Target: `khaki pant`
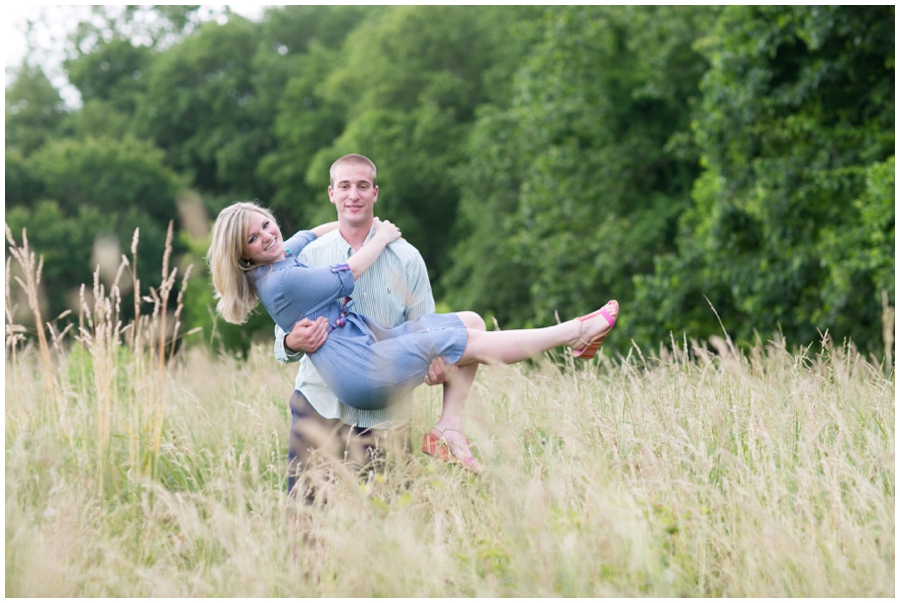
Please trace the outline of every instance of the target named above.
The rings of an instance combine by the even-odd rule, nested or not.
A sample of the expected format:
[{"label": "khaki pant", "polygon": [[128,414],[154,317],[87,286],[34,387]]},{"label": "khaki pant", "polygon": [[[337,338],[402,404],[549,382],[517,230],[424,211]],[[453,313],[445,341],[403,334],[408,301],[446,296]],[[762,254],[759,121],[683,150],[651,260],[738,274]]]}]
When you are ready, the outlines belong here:
[{"label": "khaki pant", "polygon": [[329,485],[334,481],[336,473],[344,473],[340,467],[364,480],[370,472],[382,472],[387,452],[403,452],[406,456],[412,453],[409,424],[389,431],[348,425],[337,419],[326,419],[315,410],[301,392],[295,390],[290,400],[292,415],[288,455],[288,492],[293,497],[303,497],[310,505],[318,498],[324,503]]}]

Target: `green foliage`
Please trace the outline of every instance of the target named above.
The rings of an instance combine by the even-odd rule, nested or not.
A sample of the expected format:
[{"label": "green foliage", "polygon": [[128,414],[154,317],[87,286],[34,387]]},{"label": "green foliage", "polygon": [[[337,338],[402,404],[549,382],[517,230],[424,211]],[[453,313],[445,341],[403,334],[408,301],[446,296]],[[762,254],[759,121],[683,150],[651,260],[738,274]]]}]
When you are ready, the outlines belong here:
[{"label": "green foliage", "polygon": [[30,169],[26,160],[18,150],[7,149],[5,156],[5,202],[7,207],[24,204],[31,202],[40,195],[40,184]]},{"label": "green foliage", "polygon": [[57,316],[66,309],[79,307],[79,289],[84,282],[90,289],[92,272],[96,265],[91,260],[95,240],[100,233],[116,233],[116,225],[113,216],[90,206],[80,207],[74,215],[67,215],[56,201],[44,200],[29,206],[15,206],[7,209],[5,219],[17,241],[22,239],[23,229],[27,234],[29,244],[35,252],[43,257],[44,265],[41,280],[43,287],[43,297],[48,303],[48,319]]},{"label": "green foliage", "polygon": [[144,93],[145,83],[144,75],[152,56],[152,50],[143,46],[135,46],[129,40],[116,39],[100,46],[93,52],[68,60],[64,63],[70,82],[79,90],[83,102],[98,100],[107,102],[111,109],[124,113],[131,114],[135,111],[138,100]]},{"label": "green foliage", "polygon": [[184,183],[177,175],[164,166],[162,153],[146,143],[130,138],[120,140],[90,139],[80,141],[70,140],[48,143],[26,161],[15,165],[31,185],[31,197],[18,193],[8,200],[6,221],[15,236],[20,237],[22,228],[27,228],[30,243],[35,252],[45,257],[43,281],[53,315],[77,306],[77,290],[83,282],[90,288],[93,272],[99,263],[107,286],[113,278],[123,254],[129,255],[135,229],[140,229],[139,262],[149,273],[158,274],[162,259],[168,221],[175,217],[175,196]]},{"label": "green foliage", "polygon": [[547,324],[557,310],[562,318],[586,312],[615,297],[631,312],[631,276],[652,270],[652,257],[673,248],[674,222],[688,204],[688,194],[696,169],[696,155],[688,140],[689,110],[706,63],[690,48],[698,32],[704,30],[713,13],[681,8],[573,7],[547,13],[542,40],[535,46],[516,75],[512,98],[505,105],[482,109],[471,140],[468,163],[460,173],[464,191],[461,212],[464,228],[445,287],[459,303],[496,315],[503,325]]},{"label": "green foliage", "polygon": [[[64,67],[83,104],[67,110],[44,72],[25,61],[6,90],[6,206],[15,227],[28,226],[43,253],[52,233],[75,246],[118,237],[120,249],[136,225],[142,228],[141,262],[157,263],[165,224],[176,217],[175,194],[187,185],[199,194],[210,217],[234,200],[258,199],[273,208],[287,231],[334,219],[326,194],[329,165],[344,153],[362,152],[378,164],[379,214],[396,222],[424,255],[441,308],[477,310],[505,328],[544,324],[586,312],[612,297],[622,302],[622,318],[610,346],[653,348],[670,335],[705,338],[724,329],[741,343],[777,330],[796,342],[817,340],[822,331],[880,349],[894,297],[894,10],[893,6],[270,6],[258,24],[232,14],[227,7],[169,6],[95,6],[88,21],[73,24]],[[89,279],[93,250],[50,255],[45,270],[69,287]],[[244,351],[255,333],[268,339],[270,326],[262,316],[214,344]],[[190,314],[213,340],[207,282]],[[176,257],[188,253],[183,235],[176,240]]]},{"label": "green foliage", "polygon": [[[828,270],[822,293],[825,303],[813,317],[814,322],[821,324],[844,324],[846,329],[856,326],[858,317],[840,315],[850,309],[859,307],[859,302],[863,300],[870,313],[880,309],[881,293],[885,292],[891,305],[895,303],[894,259],[895,231],[895,159],[892,155],[887,161],[872,164],[866,171],[866,186],[860,196],[852,202],[851,209],[858,219],[824,226],[818,248],[823,262]],[[860,300],[860,293],[868,294],[868,299]]]},{"label": "green foliage", "polygon": [[123,139],[130,136],[136,136],[133,119],[130,113],[118,111],[110,102],[95,99],[86,101],[79,110],[66,116],[61,127],[68,138],[80,140],[91,138]]},{"label": "green foliage", "polygon": [[270,114],[258,108],[254,87],[253,57],[258,44],[257,27],[244,19],[234,18],[223,25],[208,23],[179,45],[162,52],[155,58],[147,78],[147,92],[141,99],[135,116],[143,133],[165,152],[167,163],[179,172],[188,174],[196,188],[218,194],[226,192],[245,198],[256,196],[265,197],[266,188],[255,176],[255,161],[271,146]]},{"label": "green foliage", "polygon": [[6,152],[17,151],[24,156],[28,156],[56,135],[65,113],[61,96],[41,69],[24,62],[16,72],[12,84],[5,89],[6,112],[5,119],[5,144]]},{"label": "green foliage", "polygon": [[687,325],[706,325],[695,337],[718,327],[698,293],[706,294],[724,319],[731,336],[746,341],[755,330],[767,335],[779,329],[791,342],[811,341],[827,329],[838,341],[849,336],[858,342],[878,342],[881,331],[881,289],[887,289],[893,300],[893,281],[884,277],[885,266],[893,263],[893,209],[893,178],[885,178],[881,161],[893,166],[894,124],[893,7],[729,7],[700,47],[712,63],[702,82],[703,103],[694,126],[706,170],[694,189],[695,206],[683,220],[677,257],[657,258],[655,276],[641,281],[640,299],[646,302],[672,296],[662,317],[678,333]]},{"label": "green foliage", "polygon": [[309,52],[314,42],[330,52],[338,51],[347,37],[364,21],[378,18],[385,8],[376,6],[346,6],[342,5],[322,6],[288,5],[267,11],[260,25],[262,38],[283,56],[300,57]]},{"label": "green foliage", "polygon": [[93,206],[105,212],[127,212],[131,207],[144,212],[159,223],[165,223],[175,215],[175,197],[184,182],[163,164],[164,154],[145,142],[130,138],[118,140],[92,138],[82,141],[64,140],[47,144],[29,160],[32,171],[42,185],[42,196],[58,200],[65,212],[74,213],[82,206]]},{"label": "green foliage", "polygon": [[82,56],[103,51],[104,45],[124,41],[145,47],[154,48],[177,41],[204,20],[204,11],[206,20],[214,19],[218,16],[229,12],[227,8],[200,11],[200,5],[93,5],[90,17],[76,24],[70,36],[72,45],[71,56]]},{"label": "green foliage", "polygon": [[[321,83],[324,101],[347,111],[344,129],[332,145],[319,151],[310,165],[308,180],[322,191],[327,185],[328,166],[341,155],[358,151],[372,158],[379,167],[378,182],[381,191],[377,213],[397,223],[420,250],[434,278],[451,265],[453,258],[446,253],[452,242],[452,230],[460,193],[452,171],[465,161],[465,144],[477,106],[492,97],[494,86],[502,86],[512,74],[514,64],[500,65],[492,59],[496,50],[505,46],[521,47],[507,35],[513,32],[516,23],[533,15],[536,9],[515,7],[398,6],[365,23],[347,41],[342,66]],[[436,295],[441,296],[440,282],[435,280]],[[500,58],[509,58],[507,52],[499,52]],[[493,80],[484,78],[490,70]]]},{"label": "green foliage", "polygon": [[[307,172],[315,154],[334,140],[343,129],[344,121],[341,111],[332,104],[323,101],[316,93],[319,83],[333,68],[334,57],[315,41],[307,54],[301,58],[299,73],[287,83],[279,100],[275,128],[279,148],[261,159],[259,172],[276,184],[277,191],[271,200],[270,206],[277,210],[287,231],[294,231],[311,224],[334,219],[325,188],[311,185],[307,180]],[[315,218],[323,208],[329,210],[327,219],[319,220]]]}]

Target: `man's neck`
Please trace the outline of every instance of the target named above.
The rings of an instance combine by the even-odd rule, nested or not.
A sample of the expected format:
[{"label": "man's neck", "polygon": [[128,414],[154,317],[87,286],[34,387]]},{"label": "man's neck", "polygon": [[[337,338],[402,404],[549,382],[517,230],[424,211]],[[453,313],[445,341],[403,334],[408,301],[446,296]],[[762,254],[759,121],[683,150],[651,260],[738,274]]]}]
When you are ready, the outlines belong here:
[{"label": "man's neck", "polygon": [[371,230],[373,223],[371,221],[366,225],[353,226],[343,223],[339,223],[339,231],[341,235],[350,245],[354,251],[358,251],[365,241]]}]

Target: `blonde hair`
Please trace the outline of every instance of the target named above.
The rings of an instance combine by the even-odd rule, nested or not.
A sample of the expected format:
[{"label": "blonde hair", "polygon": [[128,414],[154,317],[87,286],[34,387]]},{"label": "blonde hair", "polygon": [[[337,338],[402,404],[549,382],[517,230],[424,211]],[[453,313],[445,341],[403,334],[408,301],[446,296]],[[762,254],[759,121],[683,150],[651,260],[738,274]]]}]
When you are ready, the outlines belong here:
[{"label": "blonde hair", "polygon": [[377,173],[377,169],[375,165],[371,160],[364,156],[359,154],[348,154],[336,160],[332,165],[329,172],[330,180],[330,185],[334,187],[334,172],[337,167],[345,163],[356,164],[361,164],[366,166],[371,169],[372,175],[372,185],[376,187]]},{"label": "blonde hair", "polygon": [[255,265],[245,258],[246,252],[246,237],[252,212],[260,213],[275,223],[277,222],[270,212],[254,202],[238,202],[222,210],[215,221],[207,261],[215,288],[216,310],[227,322],[235,324],[244,324],[259,301],[248,273]]}]

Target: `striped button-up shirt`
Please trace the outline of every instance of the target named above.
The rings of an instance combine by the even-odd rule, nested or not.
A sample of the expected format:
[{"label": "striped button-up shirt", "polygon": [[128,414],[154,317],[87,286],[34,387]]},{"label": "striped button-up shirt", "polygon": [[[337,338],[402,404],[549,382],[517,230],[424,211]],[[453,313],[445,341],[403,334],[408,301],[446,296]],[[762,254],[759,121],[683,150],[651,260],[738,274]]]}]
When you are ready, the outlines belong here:
[{"label": "striped button-up shirt", "polygon": [[[373,265],[357,279],[352,297],[354,301],[354,311],[389,326],[396,326],[425,314],[435,312],[435,304],[425,264],[418,250],[403,239],[393,242],[383,251]],[[274,351],[278,362],[290,362],[300,359],[300,365],[294,387],[301,392],[321,416],[364,428],[391,429],[407,423],[412,417],[412,395],[384,409],[365,411],[342,404],[327,387],[307,356],[302,354],[287,355],[284,348],[285,331],[276,326]],[[340,234],[339,230],[334,230],[309,244],[298,254],[298,259],[314,267],[345,263],[353,253],[353,249]],[[374,235],[374,226],[366,241]]]}]

